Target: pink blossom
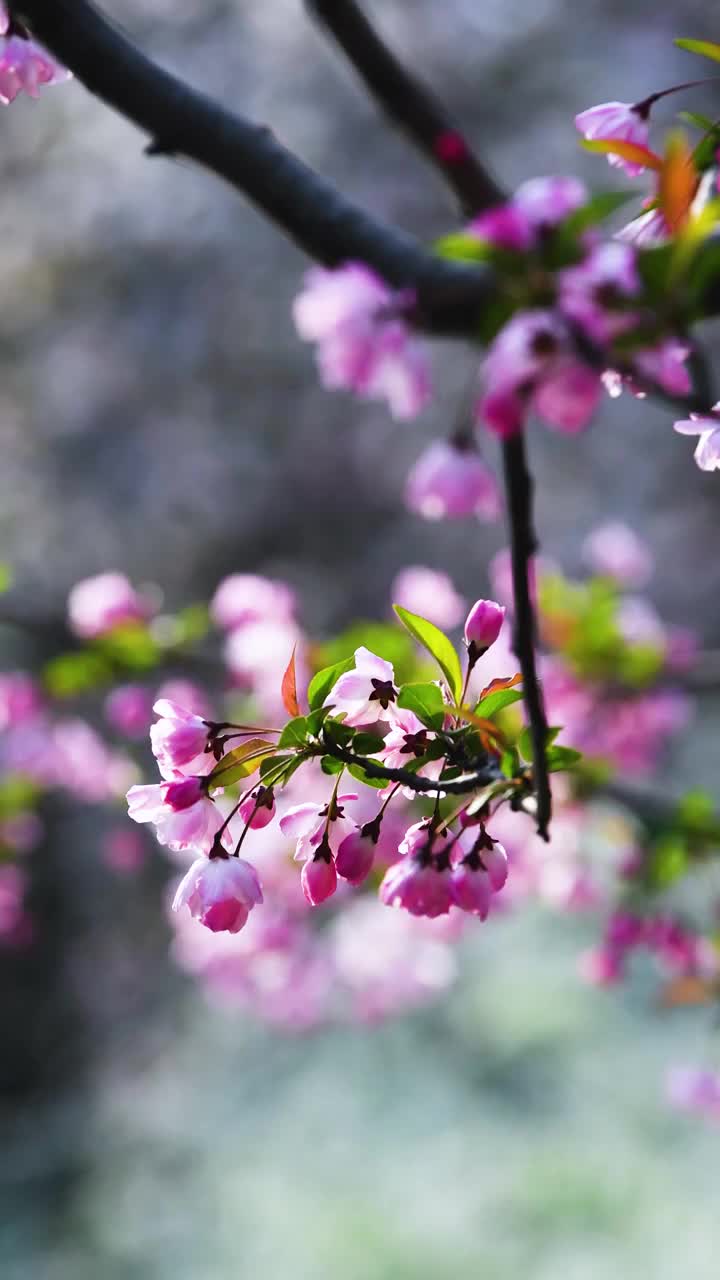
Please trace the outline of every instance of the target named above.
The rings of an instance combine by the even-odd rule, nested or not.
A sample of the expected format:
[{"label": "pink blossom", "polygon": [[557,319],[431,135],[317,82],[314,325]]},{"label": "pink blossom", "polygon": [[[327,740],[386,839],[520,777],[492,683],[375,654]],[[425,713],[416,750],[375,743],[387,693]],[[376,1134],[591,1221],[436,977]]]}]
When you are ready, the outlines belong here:
[{"label": "pink blossom", "polygon": [[163,700],[177,704],[188,711],[209,721],[212,717],[212,709],[206,691],[190,680],[181,678],[174,678],[166,681],[158,688],[156,695],[156,701]]},{"label": "pink blossom", "polygon": [[513,206],[529,221],[533,228],[540,231],[547,227],[554,227],[588,201],[588,193],[583,183],[575,177],[569,176],[535,177],[525,181],[517,188],[512,199]]},{"label": "pink blossom", "polygon": [[616,233],[615,239],[622,242],[630,243],[639,248],[647,248],[656,246],[665,242],[671,233],[662,210],[658,207],[652,207],[633,219]]},{"label": "pink blossom", "polygon": [[650,550],[627,525],[619,521],[613,521],[596,528],[583,542],[583,557],[596,573],[611,577],[624,586],[639,587],[645,586],[653,574],[654,562]]},{"label": "pink blossom", "polygon": [[474,664],[497,640],[501,632],[506,612],[506,609],[495,601],[479,599],[472,607],[465,621],[464,636],[468,648],[470,661]]},{"label": "pink blossom", "polygon": [[661,619],[653,605],[643,597],[635,596],[624,596],[618,605],[617,620],[618,630],[627,644],[645,646],[655,648],[660,653],[664,653],[667,641],[666,631]]},{"label": "pink blossom", "polygon": [[[207,853],[211,852],[217,833],[223,825],[223,815],[201,786],[201,780],[188,778],[184,780],[131,787],[127,794],[129,817],[139,823],[150,822],[154,824],[158,841],[173,851],[197,850]],[[222,843],[228,849],[233,848],[234,838],[227,826],[221,837]]]},{"label": "pink blossom", "polygon": [[302,688],[306,677],[306,664],[303,633],[292,619],[268,618],[246,623],[230,632],[225,643],[225,659],[236,682],[244,689],[252,693],[266,715],[284,715],[284,709],[280,694],[282,677],[293,652],[295,651],[298,688]]},{"label": "pink blossom", "polygon": [[426,863],[413,856],[403,858],[388,869],[381,884],[379,892],[381,901],[388,906],[405,908],[411,915],[433,918],[448,913],[453,902],[453,887],[452,876],[448,866],[438,867],[434,859]]},{"label": "pink blossom", "polygon": [[314,855],[305,861],[301,873],[301,885],[306,898],[312,907],[319,905],[335,893],[337,886],[337,874],[335,862],[328,845],[327,840],[322,840],[316,849]]},{"label": "pink blossom", "polygon": [[368,833],[366,827],[352,831],[345,837],[339,846],[335,862],[337,873],[354,886],[360,885],[368,876],[372,868],[377,849],[377,843],[372,834]]},{"label": "pink blossom", "polygon": [[216,763],[214,755],[207,748],[210,726],[201,717],[166,699],[160,699],[153,705],[153,710],[160,718],[150,729],[152,750],[163,778],[171,778],[185,774],[194,776],[208,774]]},{"label": "pink blossom", "polygon": [[567,433],[574,434],[586,427],[596,411],[602,395],[602,385],[598,373],[578,360],[569,357],[560,360],[542,376],[532,398],[532,409],[546,425]]},{"label": "pink blossom", "polygon": [[42,696],[36,681],[27,673],[22,671],[0,673],[0,731],[5,731],[32,719],[42,708]]},{"label": "pink blossom", "polygon": [[104,700],[104,714],[111,727],[124,736],[131,738],[143,737],[147,731],[151,716],[151,695],[145,687],[135,684],[117,685]]},{"label": "pink blossom", "polygon": [[498,518],[501,510],[501,497],[494,475],[473,448],[462,448],[450,442],[436,441],[417,459],[406,480],[405,501],[409,509],[430,520],[457,519],[474,515],[484,521],[492,521]]},{"label": "pink blossom", "polygon": [[275,815],[276,809],[273,788],[260,785],[252,791],[240,805],[238,812],[241,820],[253,829],[262,829],[270,823]]},{"label": "pink blossom", "polygon": [[661,340],[653,347],[643,349],[634,353],[633,358],[634,367],[641,376],[657,384],[664,390],[673,395],[687,395],[691,390],[691,379],[685,364],[691,350],[687,344],[676,338],[669,337]]},{"label": "pink blossom", "polygon": [[676,1066],[667,1074],[666,1091],[669,1102],[677,1108],[704,1114],[714,1119],[720,1119],[720,1072],[693,1066]]},{"label": "pink blossom", "polygon": [[192,915],[213,932],[237,933],[243,928],[253,907],[264,901],[256,869],[248,862],[239,858],[201,858],[194,862],[178,887],[172,906],[176,912],[186,905]]},{"label": "pink blossom", "polygon": [[145,619],[149,613],[148,603],[133,587],[125,575],[118,572],[108,572],[79,581],[71,590],[68,597],[68,618],[70,627],[78,636],[88,639],[100,636],[120,625]]},{"label": "pink blossom", "polygon": [[710,471],[720,468],[720,402],[717,402],[708,416],[692,413],[689,419],[674,422],[674,430],[680,434],[699,437],[694,456],[697,465],[701,470]]},{"label": "pink blossom", "polygon": [[[382,751],[378,752],[377,758],[386,768],[406,768],[415,760],[425,755],[436,736],[434,732],[428,730],[411,710],[392,707],[389,722],[390,727],[385,737]],[[443,770],[444,763],[442,759],[428,761],[418,770],[418,774],[423,777],[438,780]],[[394,784],[390,784],[379,793],[382,798],[391,793]],[[414,794],[410,788],[403,788],[403,793],[408,799],[412,799]]]},{"label": "pink blossom", "polygon": [[355,827],[355,822],[344,812],[344,805],[358,798],[356,793],[345,793],[337,796],[334,802],[319,805],[309,802],[291,806],[281,818],[279,823],[282,834],[296,841],[295,860],[312,860],[321,842],[325,839],[333,858],[342,841]]},{"label": "pink blossom", "polygon": [[210,604],[210,616],[217,626],[226,629],[238,628],[248,623],[269,620],[289,621],[293,618],[296,605],[295,593],[284,583],[255,575],[237,573],[224,578],[218,586]]},{"label": "pink blossom", "polygon": [[490,388],[478,400],[475,411],[478,422],[482,422],[496,435],[502,439],[507,439],[518,433],[524,426],[527,414],[527,397],[510,388]]},{"label": "pink blossom", "polygon": [[635,250],[628,244],[617,241],[609,241],[594,246],[580,264],[566,269],[559,274],[559,302],[563,312],[581,326],[593,341],[604,345],[637,322],[632,312],[613,309],[615,303],[634,296],[640,291],[641,284],[637,270]]},{"label": "pink blossom", "polygon": [[514,391],[536,379],[563,347],[567,340],[567,332],[561,320],[553,311],[542,309],[517,311],[507,322],[494,339],[488,350],[483,369],[484,382],[491,394],[503,391]]},{"label": "pink blossom", "polygon": [[352,726],[369,725],[378,721],[389,719],[389,707],[396,701],[397,691],[394,685],[394,672],[392,664],[375,655],[362,645],[355,652],[355,669],[340,676],[322,704],[332,709],[335,715],[344,714],[346,724]]},{"label": "pink blossom", "polygon": [[[22,90],[33,98],[38,98],[40,86],[61,83],[71,78],[70,72],[64,68],[33,40],[15,35],[0,38],[0,102],[6,105],[14,101]],[[5,24],[4,31],[9,29]]]},{"label": "pink blossom", "polygon": [[[590,108],[577,115],[575,119],[576,126],[586,139],[616,139],[647,147],[649,138],[649,128],[646,113],[631,104],[616,101],[600,104]],[[623,169],[629,176],[636,176],[644,171],[644,165],[628,161],[619,156],[609,154],[608,159],[610,165]]]},{"label": "pink blossom", "polygon": [[107,833],[102,842],[102,854],[106,865],[116,872],[122,874],[131,874],[137,871],[145,861],[145,844],[137,831],[122,828]]},{"label": "pink blossom", "polygon": [[488,873],[480,866],[473,866],[466,862],[461,862],[453,868],[451,875],[451,888],[453,903],[461,910],[485,920],[489,912],[492,895],[492,890]]},{"label": "pink blossom", "polygon": [[533,226],[528,216],[512,202],[491,208],[474,219],[467,228],[468,232],[496,247],[512,251],[523,252],[530,248],[534,240]]},{"label": "pink blossom", "polygon": [[18,867],[12,864],[0,865],[0,937],[4,940],[11,939],[22,919],[24,912],[23,904],[26,888],[26,874]]},{"label": "pink blossom", "polygon": [[456,590],[449,576],[443,572],[422,566],[410,566],[397,573],[392,585],[392,598],[397,604],[427,619],[442,629],[451,629],[458,625],[464,616],[466,603]]},{"label": "pink blossom", "polygon": [[427,402],[430,390],[429,375],[424,352],[401,319],[400,307],[406,300],[404,295],[394,293],[369,269],[361,264],[350,263],[334,271],[314,267],[306,276],[304,288],[294,303],[294,318],[300,338],[318,343],[317,359],[323,384],[330,389],[350,389],[367,398],[386,399],[394,418],[403,419],[415,417]]},{"label": "pink blossom", "polygon": [[585,953],[581,958],[580,965],[581,975],[585,980],[593,985],[604,987],[617,985],[622,979],[624,975],[622,954],[609,947],[600,947]]}]

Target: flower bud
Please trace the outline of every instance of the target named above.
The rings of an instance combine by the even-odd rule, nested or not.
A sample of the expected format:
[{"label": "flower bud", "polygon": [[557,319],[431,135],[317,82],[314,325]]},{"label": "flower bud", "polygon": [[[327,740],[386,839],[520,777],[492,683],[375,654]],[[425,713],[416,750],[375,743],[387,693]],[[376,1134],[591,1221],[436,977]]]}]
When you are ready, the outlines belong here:
[{"label": "flower bud", "polygon": [[503,624],[506,610],[498,602],[480,599],[473,605],[466,620],[464,633],[471,665],[475,663],[498,638]]},{"label": "flower bud", "polygon": [[372,867],[376,850],[376,842],[369,834],[365,834],[366,828],[352,832],[346,836],[339,847],[336,859],[336,872],[354,886],[361,884],[367,877]]},{"label": "flower bud", "polygon": [[275,814],[275,804],[273,788],[260,785],[240,804],[239,811],[240,819],[253,829],[262,829],[270,823]]},{"label": "flower bud", "polygon": [[334,860],[327,841],[323,841],[318,847],[314,857],[304,863],[301,875],[301,882],[304,894],[311,906],[317,906],[335,893],[337,886],[337,874]]}]

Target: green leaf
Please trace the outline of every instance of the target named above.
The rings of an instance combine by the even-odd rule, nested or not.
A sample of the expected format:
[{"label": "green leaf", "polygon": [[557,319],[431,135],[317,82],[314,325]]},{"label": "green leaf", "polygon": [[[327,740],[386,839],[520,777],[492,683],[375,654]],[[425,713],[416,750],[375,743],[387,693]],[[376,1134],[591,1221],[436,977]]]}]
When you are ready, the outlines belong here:
[{"label": "green leaf", "polygon": [[324,773],[330,775],[335,775],[341,772],[345,766],[343,762],[331,756],[323,756],[320,762],[321,768]]},{"label": "green leaf", "polygon": [[384,744],[384,740],[376,735],[369,733],[355,733],[349,744],[351,750],[356,754],[366,756],[377,753],[383,749]]},{"label": "green leaf", "polygon": [[34,803],[40,794],[40,789],[34,781],[21,774],[7,774],[0,784],[0,819],[6,819],[31,809]]},{"label": "green leaf", "polygon": [[491,693],[481,700],[474,709],[474,714],[488,720],[506,708],[522,700],[522,691],[516,688],[511,689],[500,689]]},{"label": "green leaf", "polygon": [[48,662],[43,671],[44,684],[52,696],[59,698],[73,697],[94,689],[111,679],[112,670],[106,659],[92,650],[84,650],[76,653],[61,654]]},{"label": "green leaf", "polygon": [[431,622],[397,605],[393,605],[394,612],[408,631],[434,658],[444,675],[455,703],[459,703],[462,695],[463,679],[460,663],[456,650],[447,636]]},{"label": "green leaf", "polygon": [[582,760],[582,753],[574,749],[562,746],[551,746],[546,753],[547,766],[550,772],[562,771],[570,769]]},{"label": "green leaf", "polygon": [[440,687],[436,684],[429,682],[405,684],[400,690],[397,702],[399,708],[411,710],[423,724],[430,728],[437,730],[442,729],[445,716],[448,709],[444,703]]},{"label": "green leaf", "polygon": [[365,785],[374,789],[382,789],[389,785],[389,781],[385,779],[372,778],[368,776],[360,765],[349,765],[347,768],[349,773],[357,780]]},{"label": "green leaf", "polygon": [[[519,736],[517,744],[519,750],[524,759],[530,761],[534,758],[533,745],[531,733],[529,726],[526,726]],[[562,726],[548,726],[546,736],[546,751],[548,756],[553,743],[562,730]],[[555,750],[570,750],[563,748],[552,748]]]},{"label": "green leaf", "polygon": [[500,761],[500,767],[503,774],[508,778],[513,778],[517,776],[520,768],[520,760],[518,750],[514,747],[510,747],[502,753]]},{"label": "green leaf", "polygon": [[308,732],[308,725],[306,717],[301,716],[292,720],[287,723],[282,731],[277,745],[281,749],[289,747],[297,747],[304,746],[307,740]]},{"label": "green leaf", "polygon": [[675,38],[674,43],[677,47],[689,52],[705,57],[715,61],[720,61],[720,44],[702,40],[683,38]]},{"label": "green leaf", "polygon": [[493,246],[489,242],[465,232],[460,231],[451,233],[436,240],[433,247],[436,253],[444,258],[465,261],[487,261],[492,255]]},{"label": "green leaf", "polygon": [[355,664],[354,656],[319,670],[308,685],[308,701],[311,711],[320,708],[332,688],[341,675],[352,669]]},{"label": "green leaf", "polygon": [[209,782],[211,786],[229,787],[241,779],[249,777],[260,768],[261,761],[269,756],[275,756],[275,745],[265,740],[254,737],[225,754],[216,765],[209,776]]},{"label": "green leaf", "polygon": [[117,627],[94,642],[101,653],[111,658],[113,662],[133,670],[147,670],[156,666],[161,656],[160,648],[144,624],[139,623],[127,623]]},{"label": "green leaf", "polygon": [[302,755],[294,753],[285,755],[277,754],[271,757],[266,757],[261,760],[259,772],[262,779],[266,778],[269,774],[279,772],[281,764],[286,763],[287,769],[283,776],[283,780],[286,781],[296,769],[306,762]]},{"label": "green leaf", "polygon": [[13,580],[12,571],[8,565],[4,563],[0,563],[0,594],[5,592],[12,586]]},{"label": "green leaf", "polygon": [[686,123],[694,126],[700,129],[704,132],[718,131],[718,127],[717,122],[702,114],[690,111],[682,111],[678,113],[679,119]]}]

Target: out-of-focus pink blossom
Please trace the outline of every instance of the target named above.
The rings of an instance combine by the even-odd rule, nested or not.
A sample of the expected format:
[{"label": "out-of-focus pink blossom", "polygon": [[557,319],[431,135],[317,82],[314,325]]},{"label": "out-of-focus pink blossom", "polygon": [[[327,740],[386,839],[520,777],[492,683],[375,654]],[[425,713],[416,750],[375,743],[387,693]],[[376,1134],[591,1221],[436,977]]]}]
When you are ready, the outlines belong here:
[{"label": "out-of-focus pink blossom", "polygon": [[605,987],[617,985],[622,979],[624,974],[622,955],[611,948],[602,946],[585,953],[580,959],[580,972],[582,977],[591,984],[596,986]]},{"label": "out-of-focus pink blossom", "polygon": [[474,664],[497,640],[501,632],[506,613],[506,609],[495,601],[480,599],[475,602],[467,616],[464,627],[464,638],[469,651],[470,661]]},{"label": "out-of-focus pink blossom", "polygon": [[639,588],[647,584],[654,570],[654,560],[649,549],[628,526],[617,520],[598,527],[583,542],[583,556],[594,572],[613,578],[624,586]]},{"label": "out-of-focus pink blossom", "polygon": [[160,718],[150,729],[152,749],[162,776],[169,779],[185,774],[191,776],[204,775],[211,771],[216,762],[212,753],[206,750],[210,727],[201,717],[166,699],[159,699],[153,706],[154,711]]},{"label": "out-of-focus pink blossom", "polygon": [[692,413],[689,419],[674,422],[674,430],[680,434],[699,437],[694,456],[697,465],[701,470],[710,471],[720,468],[720,401],[707,416]]},{"label": "out-of-focus pink blossom", "polygon": [[386,905],[407,910],[412,915],[433,918],[447,913],[454,901],[452,878],[449,866],[438,867],[434,860],[426,863],[413,856],[406,856],[389,868],[381,884],[379,892],[381,901]]},{"label": "out-of-focus pink blossom", "polygon": [[27,882],[25,873],[14,864],[8,864],[0,867],[0,938],[4,940],[11,938],[21,921],[24,909],[23,905]]},{"label": "out-of-focus pink blossom", "polygon": [[648,248],[664,243],[671,233],[661,208],[654,207],[647,210],[631,221],[617,232],[615,238],[619,241],[631,244],[638,248]]},{"label": "out-of-focus pink blossom", "polygon": [[143,839],[136,831],[123,828],[119,828],[107,833],[102,842],[102,852],[104,863],[114,871],[120,874],[132,874],[139,870],[145,860],[145,847]]},{"label": "out-of-focus pink blossom", "polygon": [[79,637],[88,639],[103,635],[120,625],[141,620],[147,617],[150,611],[149,602],[137,592],[124,574],[117,572],[108,572],[79,581],[71,590],[68,597],[68,618],[70,627]]},{"label": "out-of-focus pink blossom", "polygon": [[[198,779],[132,786],[127,795],[129,817],[139,823],[151,822],[154,826],[159,843],[177,852],[193,849],[209,854],[224,820],[221,811],[204,792]],[[234,838],[227,826],[221,836],[222,844],[229,849],[233,848]]]},{"label": "out-of-focus pink blossom", "polygon": [[535,230],[539,231],[556,226],[589,200],[587,189],[581,181],[571,176],[551,176],[527,179],[516,190],[512,198],[513,205],[528,221]]},{"label": "out-of-focus pink blossom", "polygon": [[[33,40],[15,35],[4,36],[0,40],[0,102],[6,105],[14,101],[18,94],[23,91],[33,98],[38,98],[40,86],[61,83],[71,78],[71,74]],[[8,30],[6,13],[4,31]]]},{"label": "out-of-focus pink blossom", "polygon": [[270,823],[275,815],[276,810],[274,793],[272,787],[267,787],[260,785],[252,791],[240,805],[238,813],[241,820],[253,829],[262,829]]},{"label": "out-of-focus pink blossom", "polygon": [[528,216],[511,201],[490,209],[475,218],[468,226],[468,232],[496,247],[517,252],[523,252],[530,248],[534,240],[534,227]]},{"label": "out-of-focus pink blossom", "polygon": [[293,618],[296,606],[295,594],[287,584],[256,575],[236,573],[224,578],[217,588],[210,605],[210,614],[216,625],[224,629],[238,628],[248,623],[269,620],[289,621]]},{"label": "out-of-focus pink blossom", "polygon": [[389,720],[389,707],[396,702],[397,692],[394,683],[395,678],[392,664],[374,654],[362,645],[355,652],[355,669],[341,675],[325,699],[324,705],[332,709],[335,715],[344,714],[346,724],[352,726],[369,725],[381,720]]},{"label": "out-of-focus pink blossom", "polygon": [[449,576],[443,572],[422,566],[410,566],[397,573],[392,585],[392,598],[397,604],[427,619],[442,629],[450,629],[460,624],[466,609],[466,602],[456,590]]},{"label": "out-of-focus pink blossom", "polygon": [[[649,137],[649,126],[646,112],[632,104],[615,101],[597,105],[587,109],[575,117],[576,126],[586,139],[614,139],[629,142],[647,148]],[[645,168],[642,164],[628,161],[617,155],[607,155],[610,165],[622,169],[630,176],[636,176],[643,172]]]},{"label": "out-of-focus pink blossom", "polygon": [[0,673],[0,731],[5,731],[33,718],[42,708],[42,698],[40,690],[33,677],[23,671]]},{"label": "out-of-focus pink blossom", "polygon": [[641,376],[657,384],[664,390],[673,395],[687,395],[691,390],[691,379],[685,363],[690,353],[690,346],[676,338],[664,338],[654,346],[637,351],[633,355],[633,363],[636,370]]},{"label": "out-of-focus pink blossom", "polygon": [[110,726],[122,735],[131,738],[143,737],[147,733],[152,713],[152,695],[144,686],[135,684],[117,685],[107,696],[104,703],[104,715]]},{"label": "out-of-focus pink blossom", "polygon": [[632,312],[613,309],[613,303],[639,294],[641,283],[637,270],[635,250],[628,244],[617,241],[607,241],[593,247],[580,264],[566,269],[559,274],[559,300],[562,311],[583,329],[594,342],[607,343],[637,322]]},{"label": "out-of-focus pink blossom", "polygon": [[302,688],[307,679],[307,664],[303,634],[292,619],[269,618],[246,623],[230,632],[225,645],[225,659],[234,679],[240,687],[252,694],[266,716],[285,715],[281,695],[281,685],[283,674],[294,650],[298,688]]},{"label": "out-of-focus pink blossom", "polygon": [[164,682],[156,691],[155,700],[159,701],[163,700],[174,703],[189,712],[206,720],[212,719],[212,708],[206,691],[190,680],[181,678],[174,678]]},{"label": "out-of-focus pink blossom", "polygon": [[336,270],[314,268],[306,275],[304,288],[295,301],[294,316],[300,338],[318,343],[317,357],[322,383],[330,389],[347,389],[367,398],[386,400],[395,419],[408,419],[417,415],[426,404],[430,391],[429,374],[424,352],[401,318],[402,295],[395,294],[369,269],[361,264],[350,263]]},{"label": "out-of-focus pink blossom", "polygon": [[493,474],[473,448],[460,448],[451,442],[435,441],[421,454],[408,475],[405,490],[405,502],[409,509],[430,520],[453,519],[475,516],[482,520],[493,521],[499,517],[502,504],[499,488]]},{"label": "out-of-focus pink blossom", "polygon": [[623,638],[629,644],[656,648],[659,653],[664,653],[667,641],[666,629],[657,611],[649,601],[639,596],[625,596],[619,603],[617,615],[618,628]]},{"label": "out-of-focus pink blossom", "polygon": [[666,1095],[670,1104],[679,1109],[699,1113],[715,1120],[720,1120],[720,1072],[692,1065],[674,1067],[669,1071],[666,1081]]},{"label": "out-of-focus pink blossom", "polygon": [[202,857],[194,862],[179,885],[172,905],[175,912],[187,905],[191,915],[213,932],[237,933],[243,928],[253,907],[264,902],[258,874],[252,864],[240,858]]},{"label": "out-of-focus pink blossom", "polygon": [[602,395],[602,384],[597,372],[580,361],[570,357],[559,360],[541,378],[532,398],[532,409],[545,424],[557,430],[570,434],[582,431],[589,423],[596,411]]}]

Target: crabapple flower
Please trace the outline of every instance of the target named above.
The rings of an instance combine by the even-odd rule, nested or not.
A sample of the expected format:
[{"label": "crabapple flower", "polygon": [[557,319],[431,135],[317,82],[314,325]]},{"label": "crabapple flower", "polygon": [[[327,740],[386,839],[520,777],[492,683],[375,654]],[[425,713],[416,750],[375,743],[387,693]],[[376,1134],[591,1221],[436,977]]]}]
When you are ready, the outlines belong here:
[{"label": "crabapple flower", "polygon": [[333,859],[340,844],[355,827],[355,823],[344,813],[344,804],[358,799],[357,792],[338,795],[332,802],[321,805],[308,802],[290,807],[280,819],[279,823],[282,834],[296,841],[295,860],[300,861],[313,859],[319,846],[325,842]]},{"label": "crabapple flower", "polygon": [[579,265],[567,268],[559,274],[559,303],[563,313],[579,324],[592,340],[600,344],[607,343],[634,324],[636,319],[632,312],[613,310],[614,305],[638,294],[641,284],[637,270],[635,250],[628,244],[616,240],[595,245]]},{"label": "crabapple flower", "polygon": [[337,873],[335,861],[332,855],[327,839],[323,839],[317,847],[312,857],[307,859],[303,866],[301,874],[301,885],[306,899],[312,907],[319,905],[335,893],[337,886]]},{"label": "crabapple flower", "polygon": [[472,666],[493,645],[500,634],[506,613],[506,609],[494,601],[481,599],[474,603],[465,621],[464,636],[468,650],[469,660]]},{"label": "crabapple flower", "polygon": [[167,699],[159,699],[152,708],[160,718],[150,729],[151,746],[161,773],[165,778],[173,778],[184,774],[195,775],[210,773],[216,762],[215,757],[206,749],[211,728],[204,719]]},{"label": "crabapple flower", "polygon": [[556,226],[578,208],[585,204],[588,199],[587,189],[579,179],[571,176],[551,176],[527,179],[516,190],[512,198],[512,204],[528,221],[535,231],[539,231]]},{"label": "crabapple flower", "polygon": [[200,858],[194,862],[179,885],[171,907],[176,913],[186,906],[192,915],[211,931],[237,933],[243,928],[253,907],[264,902],[257,871],[248,861],[234,857]]},{"label": "crabapple flower", "polygon": [[34,679],[24,671],[0,673],[0,731],[8,730],[36,717],[42,708],[42,699],[40,690]]},{"label": "crabapple flower", "polygon": [[493,207],[472,220],[467,229],[469,233],[496,247],[522,253],[530,248],[534,239],[533,226],[528,216],[511,201],[505,204]]},{"label": "crabapple flower", "polygon": [[305,285],[294,304],[295,325],[301,338],[317,343],[317,358],[322,382],[327,388],[352,390],[366,398],[386,400],[395,419],[408,419],[417,415],[427,403],[430,389],[428,368],[422,347],[411,335],[401,316],[400,304],[407,300],[406,295],[395,293],[370,269],[359,263],[349,263],[336,270],[314,268],[305,276]]},{"label": "crabapple flower", "polygon": [[228,576],[221,581],[210,603],[210,616],[217,626],[228,630],[238,628],[248,623],[269,620],[287,621],[293,619],[296,603],[294,592],[285,583],[250,574],[237,573]]},{"label": "crabapple flower", "polygon": [[475,867],[464,861],[453,868],[451,875],[451,888],[453,904],[461,910],[485,920],[489,912],[492,895],[492,890],[488,873],[479,866]]},{"label": "crabapple flower", "polygon": [[433,918],[448,913],[453,902],[452,879],[448,865],[441,867],[433,860],[425,862],[415,857],[410,856],[403,858],[388,869],[381,884],[379,892],[381,901],[388,906],[405,909],[412,915]]},{"label": "crabapple flower", "polygon": [[270,823],[275,815],[276,809],[273,788],[260,785],[241,803],[238,811],[241,819],[250,827],[254,829],[262,829]]},{"label": "crabapple flower", "polygon": [[[131,787],[127,794],[129,817],[137,823],[151,822],[154,826],[159,843],[176,852],[193,849],[209,854],[224,820],[222,814],[204,790],[201,778],[188,778],[183,780]],[[222,844],[229,849],[233,847],[233,837],[226,826],[221,838]]]},{"label": "crabapple flower", "polygon": [[377,848],[377,839],[374,833],[377,829],[371,822],[364,827],[353,831],[345,837],[338,848],[335,863],[337,874],[354,886],[362,884],[371,871]]},{"label": "crabapple flower", "polygon": [[143,737],[147,731],[151,716],[151,695],[147,689],[137,684],[117,685],[107,696],[104,703],[104,712],[107,722],[119,733],[130,738]]},{"label": "crabapple flower", "polygon": [[[377,755],[377,759],[387,768],[407,768],[410,763],[426,754],[436,735],[427,729],[411,710],[393,707],[389,722],[390,727],[384,739],[383,749]],[[430,760],[417,771],[420,776],[435,780],[439,779],[444,767],[444,760]],[[381,798],[393,791],[393,783],[379,793]],[[411,788],[403,788],[403,793],[411,800],[414,794]]]},{"label": "crabapple flower", "polygon": [[586,427],[596,410],[602,395],[602,384],[597,372],[578,360],[568,357],[559,361],[542,377],[532,399],[532,409],[546,425],[569,434],[574,434]]},{"label": "crabapple flower", "polygon": [[689,419],[674,422],[674,430],[680,434],[699,437],[694,454],[695,462],[701,470],[710,471],[720,468],[720,400],[708,415],[691,414]]},{"label": "crabapple flower", "polygon": [[479,917],[483,920],[487,918],[493,894],[499,892],[505,885],[508,873],[508,857],[503,845],[491,838],[483,828],[478,835],[473,827],[467,827],[455,842],[450,852],[452,867],[451,877],[453,902],[459,909]]},{"label": "crabapple flower", "polygon": [[395,676],[392,664],[375,655],[362,645],[355,652],[355,669],[341,675],[326,697],[323,705],[332,708],[336,715],[344,714],[346,724],[355,727],[389,719],[389,707],[396,702],[397,692],[394,683]]},{"label": "crabapple flower", "polygon": [[53,57],[33,40],[17,34],[7,35],[9,28],[9,17],[3,5],[0,17],[0,102],[7,106],[23,91],[33,98],[38,98],[40,86],[61,83],[71,78],[71,73],[60,65]]},{"label": "crabapple flower", "polygon": [[132,586],[127,577],[119,572],[107,572],[79,581],[71,590],[68,597],[68,619],[71,630],[82,639],[91,639],[102,635],[120,625],[141,620],[147,617],[149,612],[148,603]]},{"label": "crabapple flower", "polygon": [[495,477],[474,448],[461,447],[451,442],[436,441],[419,457],[408,475],[405,490],[405,503],[410,510],[429,520],[458,519],[473,515],[484,521],[492,521],[498,518],[501,510],[501,497]]},{"label": "crabapple flower", "polygon": [[[636,105],[615,101],[589,108],[575,116],[575,125],[587,140],[600,139],[616,139],[647,147],[649,138],[649,129],[646,111]],[[645,166],[637,163],[628,161],[617,155],[607,155],[610,165],[624,170],[629,176],[636,176],[644,171]]]},{"label": "crabapple flower", "polygon": [[649,549],[628,526],[618,520],[597,527],[585,540],[583,546],[583,557],[596,573],[613,578],[622,585],[638,588],[646,585],[653,573],[654,563]]},{"label": "crabapple flower", "polygon": [[685,364],[690,352],[690,346],[676,338],[668,337],[657,343],[655,347],[646,348],[634,353],[633,360],[635,368],[640,375],[656,383],[669,394],[686,395],[691,391],[691,379]]},{"label": "crabapple flower", "polygon": [[426,618],[442,629],[450,629],[459,624],[465,612],[467,602],[458,594],[448,574],[422,566],[409,566],[396,575],[392,585],[392,599],[405,608]]}]

